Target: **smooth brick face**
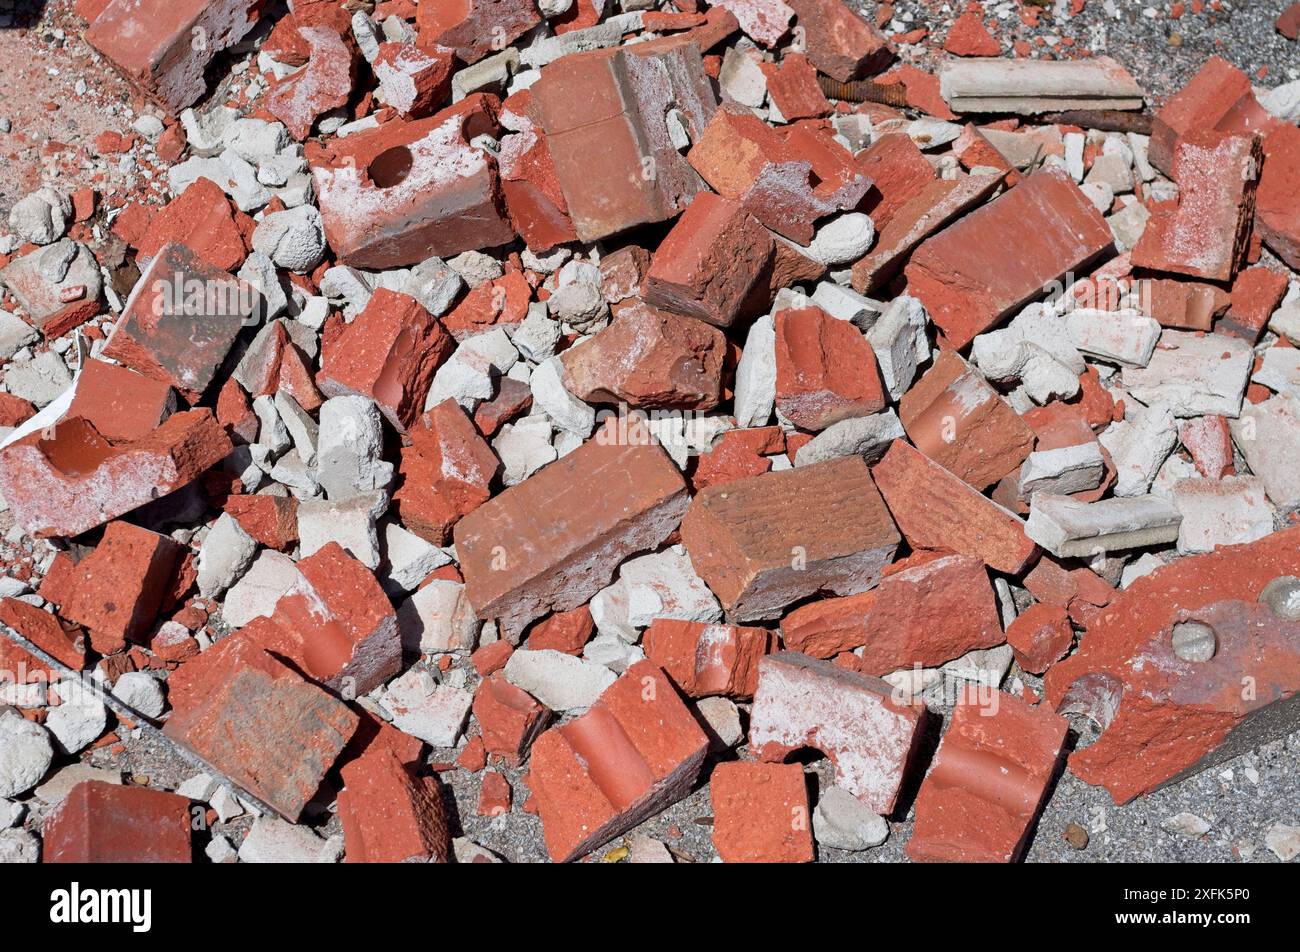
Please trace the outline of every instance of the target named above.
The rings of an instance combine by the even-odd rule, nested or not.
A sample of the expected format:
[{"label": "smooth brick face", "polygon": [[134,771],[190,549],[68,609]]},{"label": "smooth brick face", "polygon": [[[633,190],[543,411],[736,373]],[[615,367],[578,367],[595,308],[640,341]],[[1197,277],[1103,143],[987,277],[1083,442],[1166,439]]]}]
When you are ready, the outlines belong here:
[{"label": "smooth brick face", "polygon": [[1177,208],[1157,208],[1132,253],[1133,266],[1182,274],[1217,281],[1230,281],[1244,260],[1255,210],[1255,190],[1262,153],[1257,138],[1196,132],[1181,137],[1173,160],[1173,172],[1180,189]]},{"label": "smooth brick face", "polygon": [[[86,31],[86,41],[103,54],[119,72],[142,89],[173,115],[199,99],[207,89],[203,74],[206,66],[217,53],[237,43],[259,19],[264,5],[258,0],[112,0]],[[193,42],[197,31],[201,31],[206,41],[200,44]]]},{"label": "smooth brick face", "polygon": [[411,122],[391,122],[308,151],[327,239],[339,263],[377,269],[413,264],[433,255],[448,257],[467,250],[493,247],[509,243],[516,235],[504,212],[495,161],[468,142],[480,134],[498,135],[496,98],[474,95],[430,118]]},{"label": "smooth brick face", "polygon": [[540,813],[548,854],[557,862],[576,859],[669,806],[689,792],[703,762],[709,740],[662,671],[648,660],[631,666],[583,716],[543,734],[534,745],[528,779]]},{"label": "smooth brick face", "polygon": [[[696,45],[683,44],[674,47],[652,46],[570,55],[545,67],[532,91],[574,227],[581,241],[594,241],[642,224],[665,221],[684,210],[703,184],[672,145],[664,118],[669,100],[685,115],[694,141],[703,131],[717,105]],[[604,157],[600,163],[591,162],[593,154]]]},{"label": "smooth brick face", "polygon": [[739,204],[707,191],[696,197],[655,253],[646,280],[644,294],[647,303],[665,310],[686,315],[722,327],[729,327],[739,316],[751,291],[759,281],[772,256],[773,239]]},{"label": "smooth brick face", "polygon": [[749,740],[752,752],[762,761],[780,762],[805,746],[820,750],[835,764],[835,783],[855,795],[872,810],[885,816],[893,812],[922,723],[923,708],[900,705],[891,700],[892,689],[883,681],[850,672],[841,667],[792,652],[780,652],[761,661],[758,686],[751,714]]},{"label": "smooth brick face", "polygon": [[[1280,577],[1300,576],[1300,528],[1292,527],[1245,545],[1224,546],[1209,554],[1185,557],[1136,580],[1097,614],[1073,656],[1052,666],[1043,682],[1048,702],[1057,710],[1074,710],[1109,722],[1098,741],[1070,756],[1070,771],[1086,782],[1105,786],[1120,804],[1297,729],[1295,695],[1300,689],[1300,625],[1274,614],[1262,596],[1267,585]],[[1186,662],[1173,653],[1173,626],[1191,619],[1212,627],[1218,645],[1209,661]],[[1252,678],[1253,692],[1242,691],[1243,678]],[[1152,663],[1135,664],[1140,655]]]},{"label": "smooth brick face", "polygon": [[48,863],[191,863],[191,803],[186,799],[171,793],[134,786],[87,781],[75,786],[45,820],[42,832],[43,844],[42,861]]},{"label": "smooth brick face", "polygon": [[930,369],[902,398],[899,405],[899,418],[910,440],[924,454],[981,491],[1021,465],[1034,447],[1034,432],[997,392],[955,352],[945,351],[938,356]]},{"label": "smooth brick face", "polygon": [[1019,699],[999,692],[988,703],[960,702],[917,796],[915,828],[906,850],[913,860],[949,862],[1011,862],[1023,851],[1030,827],[1038,814],[1058,766],[1068,731],[1066,719],[1044,707],[1032,707]]},{"label": "smooth brick face", "polygon": [[617,565],[629,555],[655,548],[676,528],[687,503],[686,485],[679,471],[658,445],[621,445],[604,429],[586,444],[474,510],[456,525],[454,537],[469,598],[479,618],[497,618],[505,634],[516,641],[528,623],[552,611],[577,608],[610,581]]},{"label": "smooth brick face", "polygon": [[851,323],[833,318],[818,307],[780,311],[776,316],[776,405],[779,413],[801,429],[817,431],[845,419],[870,415],[884,408],[886,401],[877,369],[874,351],[862,333]]},{"label": "smooth brick face", "polygon": [[343,704],[238,634],[222,641],[176,671],[170,681],[170,700],[174,709],[164,729],[167,736],[192,750],[292,822],[296,822],[358,727],[358,717]]},{"label": "smooth brick face", "polygon": [[400,431],[405,431],[420,414],[435,371],[454,349],[455,343],[446,329],[413,298],[380,287],[365,308],[336,338],[329,339],[323,349],[319,388],[328,397],[354,394],[372,398],[386,418]]},{"label": "smooth brick face", "polygon": [[789,863],[812,862],[814,855],[807,783],[802,765],[734,762],[719,764],[710,776],[711,797],[714,815],[713,841],[720,857],[727,863]]},{"label": "smooth brick face", "polygon": [[1017,575],[1025,569],[1039,549],[1025,533],[1024,522],[980,493],[908,444],[897,440],[872,472],[877,485],[902,533],[914,549],[949,549],[981,558],[991,569]]},{"label": "smooth brick face", "polygon": [[257,300],[257,294],[246,285],[195,256],[186,246],[174,243],[163,246],[151,260],[108,338],[103,355],[143,374],[171,385],[193,405],[209,387]]},{"label": "smooth brick face", "polygon": [[905,271],[909,293],[919,298],[953,349],[962,348],[978,335],[1042,295],[1069,273],[1084,274],[1112,247],[1112,235],[1099,213],[1064,171],[1048,168],[1029,176],[1024,182],[930,238],[915,251]]},{"label": "smooth brick face", "polygon": [[697,494],[682,524],[682,538],[694,566],[735,621],[777,618],[785,606],[822,590],[847,595],[866,590],[876,583],[883,567],[891,560],[900,539],[864,462],[857,456],[710,486]]},{"label": "smooth brick face", "polygon": [[643,642],[647,658],[661,666],[682,692],[693,698],[719,695],[741,698],[752,697],[757,682],[758,662],[772,649],[773,635],[767,629],[656,618],[645,632]]}]

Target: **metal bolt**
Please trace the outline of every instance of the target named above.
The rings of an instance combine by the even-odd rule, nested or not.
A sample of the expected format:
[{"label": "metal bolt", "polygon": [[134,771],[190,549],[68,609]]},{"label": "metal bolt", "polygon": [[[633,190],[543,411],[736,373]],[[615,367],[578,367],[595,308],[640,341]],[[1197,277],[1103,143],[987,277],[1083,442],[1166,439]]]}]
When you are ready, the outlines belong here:
[{"label": "metal bolt", "polygon": [[1172,644],[1175,655],[1182,660],[1192,662],[1206,662],[1213,658],[1217,649],[1217,638],[1213,628],[1203,622],[1189,621],[1174,625],[1172,636]]},{"label": "metal bolt", "polygon": [[1300,620],[1300,578],[1293,576],[1280,576],[1269,583],[1262,591],[1258,600],[1264,604],[1275,614],[1281,618],[1292,621]]}]

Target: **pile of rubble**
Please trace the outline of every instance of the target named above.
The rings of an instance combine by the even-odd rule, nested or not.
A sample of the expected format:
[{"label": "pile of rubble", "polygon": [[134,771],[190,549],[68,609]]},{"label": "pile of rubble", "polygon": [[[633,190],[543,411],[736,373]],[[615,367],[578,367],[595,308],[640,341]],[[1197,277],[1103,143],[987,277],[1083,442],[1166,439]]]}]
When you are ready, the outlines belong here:
[{"label": "pile of rubble", "polygon": [[[1011,860],[1021,856],[1062,769],[1126,802],[1296,730],[1300,664],[1300,82],[1266,89],[1219,57],[1155,110],[1126,68],[1104,56],[1004,57],[977,4],[959,11],[931,70],[897,59],[902,39],[842,0],[297,0],[273,23],[254,0],[79,0],[86,42],[147,101],[135,128],[166,161],[166,200],[105,206],[97,193],[44,187],[14,204],[0,245],[1,489],[8,520],[0,594],[0,859],[60,861],[496,861],[444,793],[469,778],[476,816],[540,836],[551,859],[808,861],[827,851],[871,851],[907,818],[913,860]],[[645,835],[643,823],[707,784],[712,854]],[[90,765],[136,745],[157,745],[192,765],[182,783],[162,784]],[[1300,828],[1275,826],[1268,845],[1283,860],[1300,853]],[[241,77],[238,95],[209,96],[213,74]],[[1296,7],[1277,28],[1295,38]]]}]

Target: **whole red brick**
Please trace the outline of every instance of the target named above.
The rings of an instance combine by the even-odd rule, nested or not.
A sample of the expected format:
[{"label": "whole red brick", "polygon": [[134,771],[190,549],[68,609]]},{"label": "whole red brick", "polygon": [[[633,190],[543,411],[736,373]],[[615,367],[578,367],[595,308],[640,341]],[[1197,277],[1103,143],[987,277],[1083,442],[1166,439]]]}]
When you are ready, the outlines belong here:
[{"label": "whole red brick", "polygon": [[188,863],[192,862],[190,801],[174,794],[137,786],[112,784],[100,781],[86,781],[75,785],[46,818],[42,831],[42,861],[48,863]]},{"label": "whole red brick", "polygon": [[665,619],[661,618],[653,621],[644,634],[643,645],[647,658],[661,667],[683,693],[690,697],[725,696],[740,698],[752,697],[757,683],[759,660],[773,649],[774,638],[768,629]]},{"label": "whole red brick", "polygon": [[451,854],[450,832],[443,802],[441,785],[435,776],[416,776],[392,751],[378,744],[341,769],[344,787],[338,796],[338,813],[344,832],[345,863],[449,862]]},{"label": "whole red brick", "polygon": [[909,857],[917,861],[946,862],[1012,862],[1021,854],[1059,766],[1069,728],[1066,719],[1044,707],[1033,707],[1013,696],[996,691],[985,703],[966,701],[959,703],[916,799],[914,832],[906,848]]},{"label": "whole red brick", "polygon": [[895,701],[888,683],[855,673],[836,665],[787,651],[765,657],[759,664],[759,681],[751,714],[749,736],[750,748],[760,761],[781,762],[805,746],[822,752],[835,766],[835,783],[852,793],[874,811],[885,816],[893,812],[921,731],[924,707]]},{"label": "whole red brick", "polygon": [[455,345],[451,335],[417,300],[407,295],[381,288],[376,290],[366,306],[338,337],[326,342],[322,349],[322,367],[317,379],[321,390],[327,397],[355,394],[372,398],[386,418],[402,433],[419,417],[435,371],[450,354]]},{"label": "whole red brick", "polygon": [[619,443],[618,435],[602,429],[592,440],[475,509],[456,524],[454,538],[471,604],[480,618],[497,618],[503,637],[516,641],[530,622],[552,611],[577,608],[611,580],[616,566],[630,555],[657,547],[677,526],[688,501],[682,474],[659,446]]},{"label": "whole red brick", "polygon": [[778,617],[787,605],[822,591],[848,595],[872,588],[894,553],[900,539],[863,460],[855,456],[711,486],[697,493],[682,523],[682,538],[694,567],[736,622]]},{"label": "whole red brick", "polygon": [[394,495],[394,502],[404,528],[438,545],[446,545],[458,521],[491,498],[491,484],[501,466],[499,459],[458,404],[449,398],[422,415],[408,431],[412,446],[403,448],[399,465],[399,483]]},{"label": "whole red brick", "polygon": [[776,406],[780,414],[802,429],[817,431],[841,420],[869,415],[883,409],[886,402],[872,347],[865,337],[851,322],[835,319],[817,307],[782,310],[775,317],[776,345]]},{"label": "whole red brick", "polygon": [[1024,670],[1034,674],[1041,674],[1068,652],[1073,643],[1073,631],[1068,613],[1062,607],[1038,602],[1019,614],[1008,628],[1006,634],[1007,641],[1012,647],[1017,662]]},{"label": "whole red brick", "polygon": [[648,660],[633,665],[609,687],[585,714],[540,736],[533,747],[529,779],[541,819],[546,848],[553,861],[560,862],[576,859],[614,838],[685,796],[694,784],[708,748],[708,739],[664,673]]},{"label": "whole red brick", "polygon": [[694,199],[654,254],[644,287],[644,298],[647,303],[664,310],[686,315],[720,327],[729,327],[740,315],[752,290],[761,278],[772,257],[773,245],[771,236],[738,203],[709,192],[702,192]]},{"label": "whole red brick", "polygon": [[523,690],[509,683],[501,673],[494,673],[484,678],[474,696],[472,711],[481,728],[481,739],[487,753],[501,758],[508,764],[514,766],[523,761],[539,732],[544,729],[551,716],[551,711]]},{"label": "whole red brick", "polygon": [[740,761],[719,764],[710,775],[710,793],[714,816],[712,839],[720,857],[726,863],[792,863],[813,862],[814,854],[807,781],[801,764],[777,764]]},{"label": "whole red brick", "polygon": [[[990,202],[920,244],[905,270],[909,293],[920,299],[952,348],[961,349],[978,335],[1049,291],[1071,273],[1083,273],[1113,248],[1109,226],[1064,170],[1046,167]],[[1022,239],[1029,232],[1038,237],[1033,243]]]},{"label": "whole red brick", "polygon": [[1038,552],[1036,544],[1026,536],[1023,521],[979,492],[907,443],[897,439],[871,473],[902,534],[914,549],[946,549],[979,557],[991,568],[1014,575],[1023,571]]},{"label": "whole red brick", "polygon": [[900,420],[910,440],[922,453],[977,489],[982,490],[1021,465],[1035,447],[1035,435],[1032,429],[986,381],[984,377],[954,351],[942,351],[930,368],[901,399],[898,410]]}]

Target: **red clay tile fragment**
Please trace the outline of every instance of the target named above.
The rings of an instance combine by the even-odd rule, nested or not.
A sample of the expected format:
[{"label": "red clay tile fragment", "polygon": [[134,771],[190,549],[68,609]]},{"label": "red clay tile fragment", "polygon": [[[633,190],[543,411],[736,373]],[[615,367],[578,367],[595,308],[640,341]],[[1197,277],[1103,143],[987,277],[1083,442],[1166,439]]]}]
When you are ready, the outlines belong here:
[{"label": "red clay tile fragment", "polygon": [[760,761],[781,762],[805,746],[821,751],[835,766],[835,783],[855,795],[872,810],[885,816],[893,812],[921,731],[924,709],[918,706],[894,702],[889,684],[798,653],[783,652],[763,658],[759,667],[759,680],[750,719],[749,744]]},{"label": "red clay tile fragment", "polygon": [[720,857],[726,863],[795,863],[812,862],[814,857],[808,789],[803,767],[799,765],[743,762],[719,763],[710,776],[710,793],[714,816],[712,839]]},{"label": "red clay tile fragment", "polygon": [[584,715],[544,733],[534,744],[528,782],[537,801],[547,852],[556,863],[577,859],[684,797],[695,782],[708,747],[708,739],[664,673],[648,660],[631,666]]},{"label": "red clay tile fragment", "polygon": [[711,486],[696,494],[682,523],[682,538],[694,567],[736,622],[775,618],[792,602],[823,591],[849,596],[874,586],[901,541],[863,459],[855,456]]},{"label": "red clay tile fragment", "polygon": [[998,692],[983,704],[969,700],[959,703],[916,799],[916,824],[906,850],[912,860],[936,862],[1012,862],[1022,853],[1061,759],[1069,726],[1064,718],[1043,707],[1032,707],[1014,696]]},{"label": "red clay tile fragment", "polygon": [[86,781],[75,785],[46,818],[42,831],[42,861],[48,863],[191,863],[191,805],[189,800],[171,793],[130,785],[112,784],[100,781]]}]

